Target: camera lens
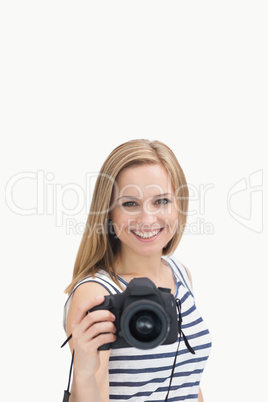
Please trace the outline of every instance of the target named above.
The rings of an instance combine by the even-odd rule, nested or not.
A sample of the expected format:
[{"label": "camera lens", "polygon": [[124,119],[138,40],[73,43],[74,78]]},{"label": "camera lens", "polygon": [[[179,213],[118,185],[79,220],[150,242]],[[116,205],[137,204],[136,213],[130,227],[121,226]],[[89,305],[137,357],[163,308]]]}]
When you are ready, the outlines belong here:
[{"label": "camera lens", "polygon": [[131,303],[124,311],[121,318],[121,331],[123,336],[127,342],[129,344],[140,349],[148,349],[153,348],[164,342],[169,332],[169,323],[163,308],[159,304],[149,300],[142,300]]},{"label": "camera lens", "polygon": [[161,331],[161,322],[158,317],[153,311],[147,310],[143,310],[134,314],[131,319],[129,323],[129,327],[131,335],[137,340],[144,342],[148,342],[152,341],[158,337]]},{"label": "camera lens", "polygon": [[154,327],[154,323],[151,317],[149,316],[144,316],[144,315],[136,319],[135,323],[135,327],[138,333],[146,335],[151,333]]}]

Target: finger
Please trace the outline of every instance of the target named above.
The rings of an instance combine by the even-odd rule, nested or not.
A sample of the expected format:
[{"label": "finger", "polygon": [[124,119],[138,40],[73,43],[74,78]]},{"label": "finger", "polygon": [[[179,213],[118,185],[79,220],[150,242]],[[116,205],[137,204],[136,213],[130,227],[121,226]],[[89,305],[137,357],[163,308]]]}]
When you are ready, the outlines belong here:
[{"label": "finger", "polygon": [[97,323],[103,322],[105,323],[114,322],[116,317],[108,310],[96,310],[98,311],[91,312],[85,316],[79,324],[73,325],[72,330],[72,334],[75,340],[76,339],[77,339],[84,336],[85,333],[93,326]]},{"label": "finger", "polygon": [[[101,322],[111,322],[115,321],[116,317],[108,310],[98,310],[91,312],[84,316],[80,322],[80,323],[75,324],[73,321],[72,326],[72,336],[74,340],[75,344],[79,339],[84,338],[84,336],[85,332],[93,325],[96,323]],[[80,307],[80,311],[84,311],[85,307],[87,308],[93,304],[89,304],[87,303],[81,306]],[[98,335],[95,332],[94,335]]]},{"label": "finger", "polygon": [[93,325],[88,329],[83,338],[83,341],[90,341],[101,334],[108,333],[116,334],[116,328],[112,322],[100,322]]},{"label": "finger", "polygon": [[104,296],[96,296],[95,298],[87,300],[79,305],[75,314],[73,322],[73,325],[79,324],[85,316],[88,311],[94,307],[104,302]]},{"label": "finger", "polygon": [[101,334],[93,339],[91,343],[91,347],[96,350],[101,346],[105,344],[112,343],[117,339],[116,335],[111,333],[108,334],[106,333],[102,334]]}]

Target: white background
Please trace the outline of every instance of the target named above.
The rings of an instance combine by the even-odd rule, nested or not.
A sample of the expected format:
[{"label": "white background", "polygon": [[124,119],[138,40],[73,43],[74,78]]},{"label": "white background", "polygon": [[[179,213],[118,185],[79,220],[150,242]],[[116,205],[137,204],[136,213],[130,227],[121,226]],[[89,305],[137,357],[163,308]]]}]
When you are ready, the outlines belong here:
[{"label": "white background", "polygon": [[88,204],[77,213],[77,202],[89,204],[92,190],[90,175],[98,170],[112,149],[126,140],[137,138],[158,139],[170,146],[176,154],[192,190],[190,205],[189,228],[175,254],[191,270],[198,307],[211,331],[214,346],[201,383],[206,402],[268,401],[266,390],[267,373],[263,365],[267,360],[267,260],[264,243],[265,235],[267,244],[267,196],[265,183],[267,178],[267,147],[264,142],[267,132],[268,59],[267,54],[267,13],[265,1],[95,1],[2,1],[0,11],[1,63],[1,262],[1,398],[7,402],[23,399],[32,402],[61,401],[68,377],[70,354],[67,348],[60,350],[65,334],[62,327],[62,311],[66,296],[63,291],[70,281],[74,262],[87,216]]}]

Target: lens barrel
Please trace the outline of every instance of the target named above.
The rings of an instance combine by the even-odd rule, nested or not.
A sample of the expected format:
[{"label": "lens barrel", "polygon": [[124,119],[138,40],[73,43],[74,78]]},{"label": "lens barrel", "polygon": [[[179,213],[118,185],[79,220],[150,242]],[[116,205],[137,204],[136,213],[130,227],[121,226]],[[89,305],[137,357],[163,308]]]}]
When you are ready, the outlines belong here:
[{"label": "lens barrel", "polygon": [[141,349],[150,349],[156,347],[164,342],[168,335],[170,329],[169,318],[161,305],[150,300],[143,299],[132,303],[124,309],[121,317],[120,324],[121,335],[129,345]]}]

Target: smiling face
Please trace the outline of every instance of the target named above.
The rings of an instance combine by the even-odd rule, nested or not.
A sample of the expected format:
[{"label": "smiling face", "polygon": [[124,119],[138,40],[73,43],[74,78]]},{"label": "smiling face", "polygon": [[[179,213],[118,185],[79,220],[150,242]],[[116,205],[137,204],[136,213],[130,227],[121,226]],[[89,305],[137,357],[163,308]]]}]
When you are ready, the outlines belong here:
[{"label": "smiling face", "polygon": [[110,217],[113,222],[114,230],[121,243],[121,250],[125,253],[130,251],[140,255],[153,255],[158,253],[162,253],[163,249],[172,238],[176,231],[178,224],[178,213],[175,195],[171,180],[165,168],[159,164],[145,164],[128,167],[121,171],[117,178],[112,197]]}]

